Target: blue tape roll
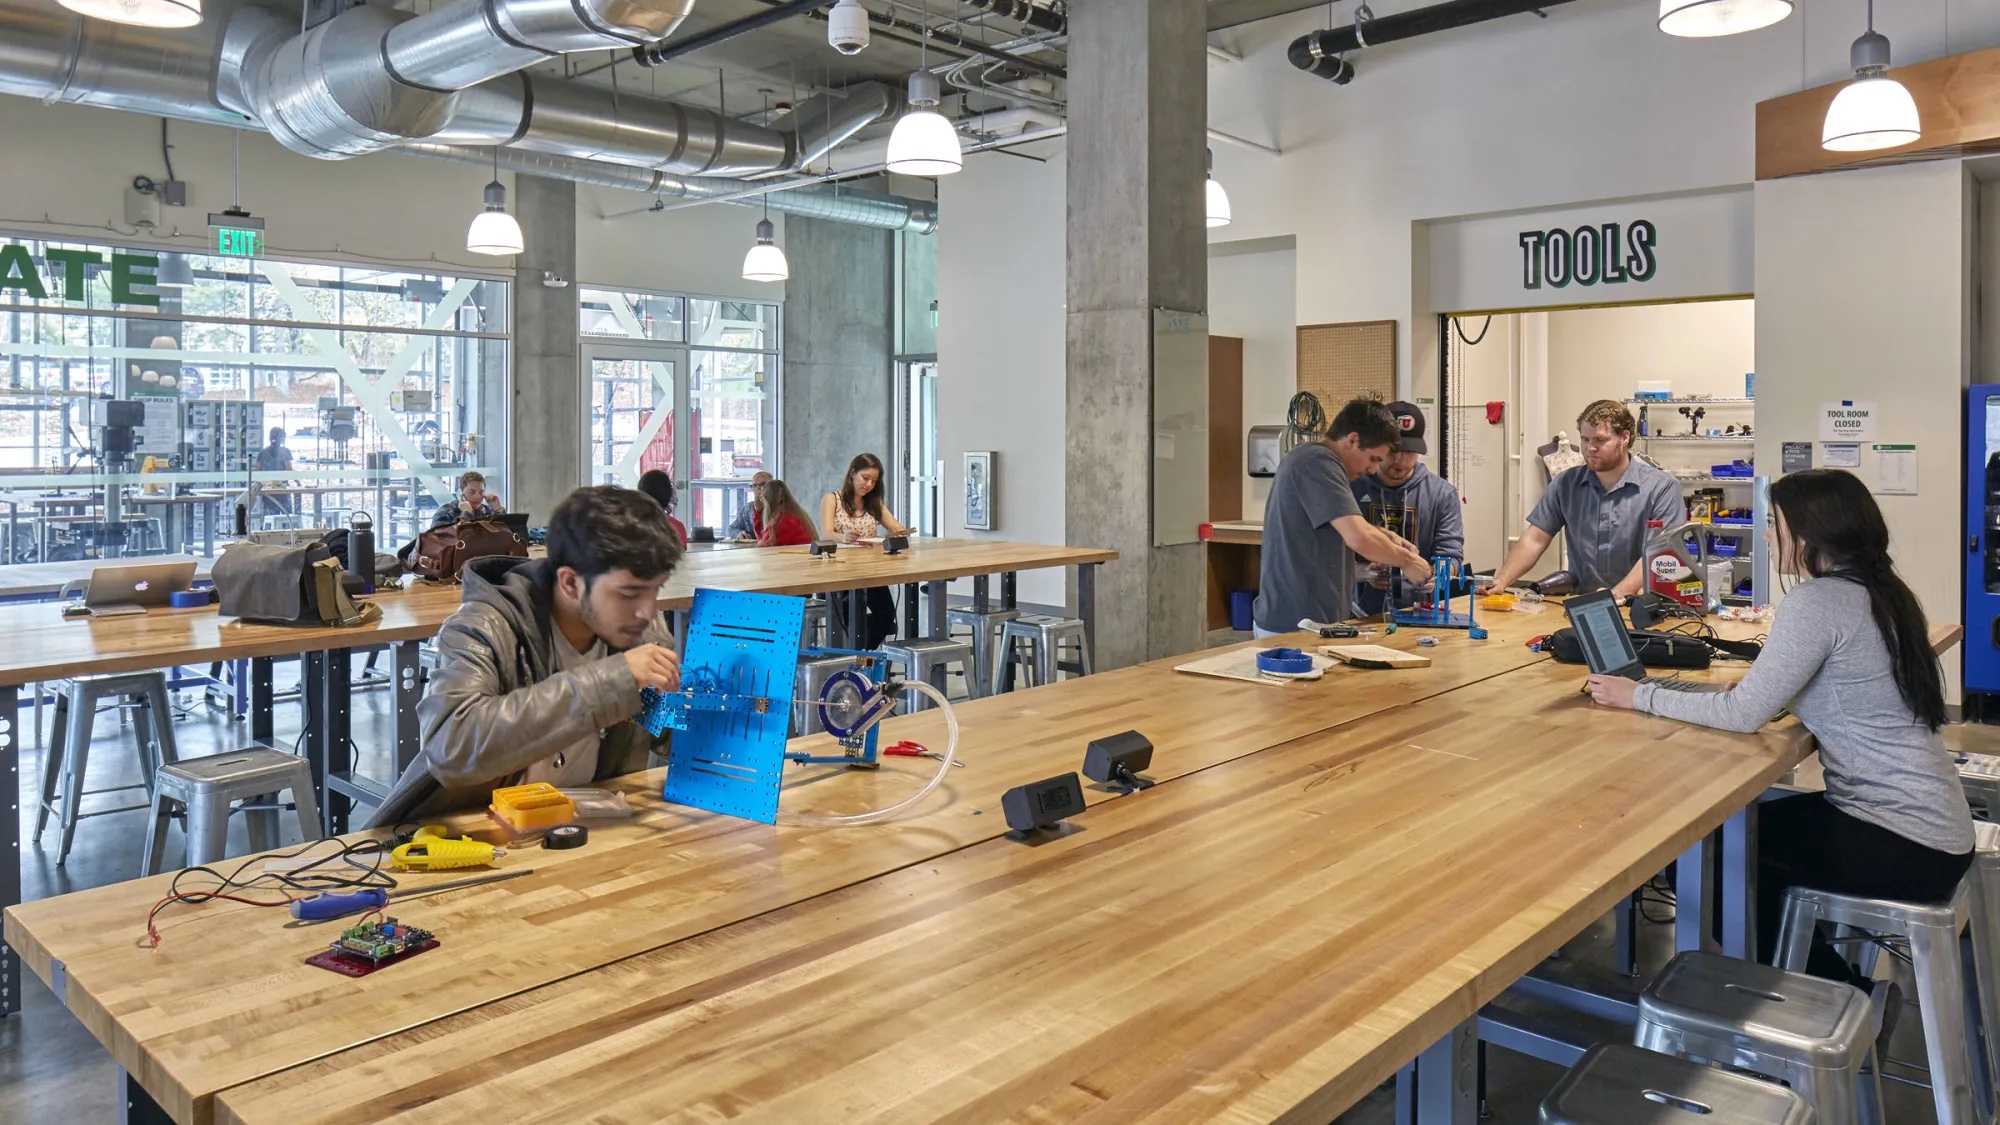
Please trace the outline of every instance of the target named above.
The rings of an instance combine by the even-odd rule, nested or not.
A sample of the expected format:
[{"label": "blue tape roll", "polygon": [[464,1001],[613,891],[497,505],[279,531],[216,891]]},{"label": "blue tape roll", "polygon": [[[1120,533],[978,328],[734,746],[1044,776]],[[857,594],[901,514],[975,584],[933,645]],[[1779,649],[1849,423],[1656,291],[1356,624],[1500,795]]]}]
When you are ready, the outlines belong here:
[{"label": "blue tape roll", "polygon": [[1257,666],[1260,672],[1284,674],[1302,674],[1311,672],[1314,666],[1311,657],[1296,648],[1279,647],[1260,651],[1257,655]]},{"label": "blue tape roll", "polygon": [[207,606],[210,602],[210,594],[207,589],[179,591],[170,592],[170,607],[175,608],[197,608]]}]

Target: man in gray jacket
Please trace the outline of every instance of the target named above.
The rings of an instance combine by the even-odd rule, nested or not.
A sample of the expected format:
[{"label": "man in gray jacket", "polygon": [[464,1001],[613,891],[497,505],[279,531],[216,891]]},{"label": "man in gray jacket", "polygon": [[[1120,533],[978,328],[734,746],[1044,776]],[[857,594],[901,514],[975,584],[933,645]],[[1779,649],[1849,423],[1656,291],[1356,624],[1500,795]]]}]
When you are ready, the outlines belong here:
[{"label": "man in gray jacket", "polygon": [[670,630],[657,605],[658,589],[682,557],[655,502],[641,493],[612,486],[578,488],[555,509],[546,532],[546,559],[491,557],[475,560],[464,571],[462,605],[444,624],[437,640],[438,663],[419,707],[423,754],[398,780],[371,823],[386,826],[487,805],[493,788],[536,781],[575,787],[648,768],[661,748],[635,721],[642,688],[677,689],[680,669]]},{"label": "man in gray jacket", "polygon": [[[1419,555],[1428,560],[1444,557],[1464,560],[1462,502],[1456,487],[1430,471],[1419,458],[1428,452],[1424,417],[1417,406],[1401,401],[1390,403],[1387,409],[1395,416],[1401,435],[1399,444],[1386,461],[1369,474],[1353,480],[1352,489],[1367,521],[1415,543]],[[1392,579],[1386,567],[1363,571],[1356,598],[1364,617],[1381,613],[1386,603]],[[1402,581],[1398,608],[1416,605],[1433,587]]]}]

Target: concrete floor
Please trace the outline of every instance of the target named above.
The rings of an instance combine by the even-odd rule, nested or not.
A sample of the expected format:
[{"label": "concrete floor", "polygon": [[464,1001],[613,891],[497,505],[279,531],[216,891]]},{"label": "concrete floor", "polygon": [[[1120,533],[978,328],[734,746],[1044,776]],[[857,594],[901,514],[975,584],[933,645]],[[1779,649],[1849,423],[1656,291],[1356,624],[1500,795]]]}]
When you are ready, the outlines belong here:
[{"label": "concrete floor", "polygon": [[[14,1125],[57,1125],[116,1120],[115,1066],[95,1040],[31,973],[26,975],[23,1015],[0,1022],[0,1121]],[[33,899],[124,880],[138,874],[145,816],[135,811],[90,819],[79,825],[74,849],[64,869],[55,868],[53,852],[28,839],[33,817],[24,799],[23,876],[25,898]],[[1557,1067],[1495,1047],[1488,1051],[1488,1120],[1508,1125],[1533,1124],[1539,1101],[1561,1074]],[[1620,982],[1611,969],[1612,926],[1607,918],[1588,930],[1545,969],[1564,983],[1640,987],[1645,982]],[[90,787],[133,782],[139,778],[132,728],[108,713],[100,715],[92,748]],[[193,756],[237,748],[246,737],[245,728],[190,694],[176,729],[182,755]],[[385,775],[392,730],[386,690],[356,692],[353,726],[364,772]],[[1935,1120],[1927,1091],[1892,1083],[1885,1090],[1890,1125],[1924,1125]],[[1342,1125],[1389,1125],[1394,1119],[1393,1086],[1382,1087],[1337,1120]],[[1642,973],[1655,972],[1671,956],[1671,926],[1642,923],[1640,931]],[[1920,1016],[1910,1005],[1898,1030],[1893,1055],[1910,1061],[1923,1059]],[[2000,728],[1950,728],[1946,741],[1959,749],[2000,752]],[[298,737],[299,705],[280,704],[277,734],[282,743]],[[39,775],[41,753],[30,747],[20,763],[24,785]],[[183,846],[177,832],[169,844],[168,863],[180,862]],[[241,823],[232,826],[232,851],[247,850]],[[90,798],[91,802],[124,803],[138,794],[131,792]],[[278,677],[281,692],[296,674],[281,666]],[[1619,1036],[1617,1028],[1605,1027],[1602,1036]],[[132,919],[136,935],[144,920]]]}]

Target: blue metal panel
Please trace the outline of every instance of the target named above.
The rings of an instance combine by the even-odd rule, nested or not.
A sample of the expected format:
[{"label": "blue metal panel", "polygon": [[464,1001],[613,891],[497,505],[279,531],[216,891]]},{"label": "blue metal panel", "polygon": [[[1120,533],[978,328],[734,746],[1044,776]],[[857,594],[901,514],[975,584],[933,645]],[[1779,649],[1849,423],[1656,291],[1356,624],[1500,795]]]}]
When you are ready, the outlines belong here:
[{"label": "blue metal panel", "polygon": [[1964,559],[1964,685],[1967,691],[2000,693],[2000,643],[1996,643],[1996,622],[2000,622],[2000,384],[1969,387],[1966,416],[1965,539],[1968,549]]},{"label": "blue metal panel", "polygon": [[641,720],[675,727],[663,795],[669,801],[766,823],[775,824],[805,608],[801,597],[702,589],[696,593],[682,656],[683,691],[649,707]]}]

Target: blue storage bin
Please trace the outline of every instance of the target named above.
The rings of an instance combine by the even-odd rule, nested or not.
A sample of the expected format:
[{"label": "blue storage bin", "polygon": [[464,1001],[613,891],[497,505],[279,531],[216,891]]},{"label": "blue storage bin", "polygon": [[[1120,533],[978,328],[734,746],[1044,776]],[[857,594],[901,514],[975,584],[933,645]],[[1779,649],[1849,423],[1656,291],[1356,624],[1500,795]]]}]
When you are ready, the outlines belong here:
[{"label": "blue storage bin", "polygon": [[1228,592],[1228,602],[1230,625],[1233,630],[1246,632],[1253,630],[1253,605],[1257,591],[1253,590],[1236,589]]}]

